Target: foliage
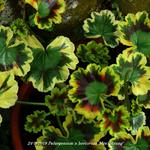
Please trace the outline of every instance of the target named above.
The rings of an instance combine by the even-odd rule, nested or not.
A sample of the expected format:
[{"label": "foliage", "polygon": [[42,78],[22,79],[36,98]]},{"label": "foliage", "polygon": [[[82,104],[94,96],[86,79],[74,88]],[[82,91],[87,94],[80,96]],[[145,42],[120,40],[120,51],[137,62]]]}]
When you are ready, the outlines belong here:
[{"label": "foliage", "polygon": [[125,17],[125,21],[120,21],[119,24],[119,29],[120,33],[121,33],[119,38],[120,42],[124,44],[125,45],[129,46],[133,49],[131,50],[137,51],[142,53],[146,56],[149,56],[150,54],[150,40],[150,25],[149,27],[150,20],[148,16],[149,14],[147,12],[143,11],[144,12],[139,12],[135,14],[129,14]]},{"label": "foliage", "polygon": [[108,130],[111,135],[113,135],[115,133],[123,131],[126,129],[128,129],[129,125],[129,113],[125,107],[123,106],[121,106],[117,108],[112,111],[110,110],[106,110],[108,111],[104,112],[103,117],[101,125],[100,123],[101,131],[103,131]]},{"label": "foliage", "polygon": [[8,108],[14,105],[17,100],[18,85],[16,81],[14,79],[14,75],[12,73],[6,72],[1,72],[0,75],[1,79],[0,77],[0,108]]},{"label": "foliage", "polygon": [[[110,143],[109,145],[111,150],[117,149],[118,150],[120,149],[118,148],[122,148],[123,150],[132,149],[141,149],[145,148],[143,149],[148,150],[149,148],[150,136],[150,132],[148,127],[142,127],[144,128],[140,129],[136,136],[135,140],[130,134],[124,133],[123,132],[116,135],[115,138],[111,139],[110,142]],[[120,145],[115,145],[111,144],[112,143],[114,142],[119,142],[121,143],[121,147]]]},{"label": "foliage", "polygon": [[149,76],[150,71],[150,67],[146,66],[147,61],[145,56],[142,54],[138,52],[134,53],[131,53],[131,54],[126,51],[124,51],[123,54],[119,54],[117,58],[117,64],[115,65],[113,65],[113,67],[116,73],[120,76],[120,80],[122,81],[122,86],[126,85],[125,84],[125,82],[129,82],[131,84],[131,88],[134,95],[138,96],[139,95],[143,95],[147,93],[149,89],[150,85]]},{"label": "foliage", "polygon": [[118,45],[118,41],[117,39],[118,35],[117,30],[117,22],[116,22],[114,14],[111,11],[107,10],[102,10],[100,13],[96,12],[92,12],[91,14],[91,18],[86,19],[84,22],[83,28],[85,32],[85,36],[89,38],[98,38],[102,37],[104,41],[105,44],[111,47],[114,47]]},{"label": "foliage", "polygon": [[[88,146],[90,149],[90,146],[82,143],[91,142],[98,142],[99,138],[101,138],[105,135],[101,133],[100,133],[98,128],[92,125],[93,124],[88,124],[86,125],[82,124],[79,126],[75,126],[77,125],[73,122],[72,117],[73,116],[69,115],[65,118],[67,119],[63,122],[64,132],[67,131],[69,134],[68,133],[66,137],[58,128],[53,127],[55,126],[50,126],[44,130],[43,131],[43,136],[40,137],[36,140],[39,142],[50,142],[49,144],[45,145],[37,145],[36,148],[38,150],[43,149],[47,150],[52,148],[51,144],[55,143],[64,143],[64,145],[54,144],[53,147],[55,149],[61,150],[64,148],[70,150],[78,150],[76,149],[84,150],[88,149]],[[88,135],[86,135],[87,131],[90,126],[90,130]],[[104,145],[99,146],[104,149]],[[65,143],[67,143],[70,145],[65,145]],[[95,146],[91,146],[91,148],[93,147]],[[82,144],[79,144],[80,143]]]},{"label": "foliage", "polygon": [[86,70],[80,68],[71,75],[70,84],[72,87],[69,92],[69,97],[72,102],[78,102],[75,109],[79,114],[83,114],[86,118],[94,119],[97,115],[98,116],[101,111],[103,103],[103,99],[106,97],[113,95],[114,97],[118,92],[119,88],[118,81],[118,77],[114,77],[116,76],[111,68],[107,67],[102,69],[97,65],[93,64],[89,64],[91,65],[88,65]]},{"label": "foliage", "polygon": [[140,128],[146,124],[145,120],[146,121],[145,113],[141,111],[140,113],[136,114],[133,115],[131,119],[132,123],[132,134],[135,134],[136,135],[139,128]]},{"label": "foliage", "polygon": [[39,91],[43,92],[47,92],[53,89],[56,83],[58,83],[63,82],[67,80],[69,75],[69,69],[75,70],[78,60],[74,53],[74,44],[67,38],[63,36],[60,36],[55,39],[48,45],[46,49],[42,49],[41,47],[37,48],[32,48],[33,56],[34,58],[31,64],[31,69],[27,76],[28,76],[28,81],[32,81],[34,87],[38,89]]},{"label": "foliage", "polygon": [[61,116],[65,116],[67,114],[67,110],[69,106],[68,104],[67,106],[68,102],[68,89],[70,88],[66,87],[65,87],[61,89],[55,87],[51,92],[51,95],[47,95],[45,98],[45,102],[50,111],[51,114]]},{"label": "foliage", "polygon": [[34,112],[34,113],[27,116],[26,118],[25,129],[26,131],[35,133],[39,132],[44,128],[48,127],[50,125],[50,121],[44,119],[47,117],[47,113],[45,111],[41,111],[37,110],[35,111]]},{"label": "foliage", "polygon": [[48,29],[52,28],[53,23],[56,24],[60,24],[62,19],[61,14],[62,16],[62,14],[65,10],[65,1],[63,0],[52,0],[48,1],[48,0],[43,1],[39,0],[25,0],[25,2],[32,6],[36,11],[36,13],[34,15],[34,24],[40,29]]},{"label": "foliage", "polygon": [[[35,137],[36,141],[35,146],[36,150],[60,150],[64,149],[73,150],[104,150],[108,149],[113,150],[143,149],[148,150],[150,143],[150,130],[148,113],[150,108],[150,45],[150,24],[149,13],[144,11],[124,16],[117,5],[117,1],[109,1],[112,11],[106,10],[88,12],[92,16],[78,21],[84,23],[76,27],[77,38],[73,33],[70,38],[63,34],[61,26],[54,25],[62,23],[62,19],[66,4],[64,0],[26,0],[22,2],[24,7],[22,11],[25,15],[20,18],[16,18],[13,22],[6,26],[0,24],[0,108],[9,108],[18,103],[31,105],[32,113],[27,115],[24,125],[24,129]],[[35,91],[31,95],[32,100],[22,102],[19,100],[20,96],[19,86],[30,81]],[[5,117],[0,111],[0,124]],[[77,3],[73,3],[71,7],[78,7]],[[46,31],[40,30],[45,28]],[[70,16],[67,16],[68,21]],[[80,42],[77,37],[80,37]],[[36,99],[40,95],[38,100]]]},{"label": "foliage", "polygon": [[91,41],[89,42],[85,45],[86,44],[80,44],[77,49],[77,56],[82,60],[80,61],[91,63],[95,63],[101,66],[107,66],[108,64],[108,60],[110,60],[110,56],[108,54],[109,50],[108,52],[107,46],[106,48],[103,44],[99,43],[96,43],[95,41]]},{"label": "foliage", "polygon": [[15,34],[22,37],[22,36],[26,36],[25,37],[29,34],[29,28],[23,19],[17,18],[19,19],[14,20],[11,24],[10,26],[14,34]]},{"label": "foliage", "polygon": [[23,41],[18,40],[14,41],[13,34],[12,30],[8,27],[0,26],[0,70],[1,72],[6,71],[13,71],[15,75],[20,76],[24,76],[30,69],[30,64],[32,60],[33,59],[31,50],[27,47],[26,43]]}]

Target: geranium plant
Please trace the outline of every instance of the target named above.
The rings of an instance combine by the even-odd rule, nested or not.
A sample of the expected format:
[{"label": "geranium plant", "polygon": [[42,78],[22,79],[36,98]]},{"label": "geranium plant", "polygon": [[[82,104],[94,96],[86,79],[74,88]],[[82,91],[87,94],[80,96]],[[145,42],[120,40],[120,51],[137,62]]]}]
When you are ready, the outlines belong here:
[{"label": "geranium plant", "polygon": [[[74,150],[104,150],[108,149],[113,150],[124,150],[133,149],[146,150],[150,149],[150,129],[148,112],[150,108],[150,58],[150,20],[149,13],[145,11],[138,12],[135,14],[128,14],[124,17],[119,9],[113,10],[118,7],[116,2],[111,5],[112,11],[107,9],[91,11],[88,18],[82,21],[82,27],[77,27],[76,34],[80,35],[84,39],[78,41],[61,33],[55,36],[51,36],[63,21],[63,15],[68,7],[78,7],[78,3],[70,4],[63,0],[26,0],[22,2],[25,7],[23,19],[18,18],[8,25],[0,24],[0,108],[5,109],[17,104],[22,104],[30,106],[30,111],[26,113],[27,115],[22,119],[23,127],[22,131],[30,137],[31,133],[34,137],[33,139],[27,139],[30,143],[26,149],[47,150],[61,150],[65,149]],[[39,94],[40,102],[34,94],[26,101],[20,100],[20,85],[30,83],[35,91]],[[0,2],[0,11],[6,10],[2,6],[5,4]],[[2,125],[4,116],[0,114],[0,124]],[[43,37],[41,33],[45,33],[49,35]]]}]

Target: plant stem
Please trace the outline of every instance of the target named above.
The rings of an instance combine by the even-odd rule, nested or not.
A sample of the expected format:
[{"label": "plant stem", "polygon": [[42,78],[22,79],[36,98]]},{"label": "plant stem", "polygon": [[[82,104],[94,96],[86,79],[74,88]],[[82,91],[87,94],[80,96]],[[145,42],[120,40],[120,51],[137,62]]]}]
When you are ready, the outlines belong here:
[{"label": "plant stem", "polygon": [[19,100],[15,103],[26,105],[30,105],[39,106],[46,106],[45,103],[32,102],[28,102],[20,101]]},{"label": "plant stem", "polygon": [[110,105],[106,103],[105,106],[109,108],[110,109],[112,109],[112,105],[111,107]]},{"label": "plant stem", "polygon": [[116,108],[116,105],[112,103],[112,102],[106,99],[104,101],[108,104],[110,104],[108,105],[112,108]]},{"label": "plant stem", "polygon": [[65,134],[64,129],[60,120],[60,118],[57,114],[56,117],[56,118],[59,126],[63,134],[64,136]]}]

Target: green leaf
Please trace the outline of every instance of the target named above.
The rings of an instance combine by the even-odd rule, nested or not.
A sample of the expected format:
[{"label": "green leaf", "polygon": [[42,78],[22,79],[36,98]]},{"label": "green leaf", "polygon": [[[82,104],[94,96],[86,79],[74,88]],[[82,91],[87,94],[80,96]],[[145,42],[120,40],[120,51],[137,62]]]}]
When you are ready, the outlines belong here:
[{"label": "green leaf", "polygon": [[17,96],[18,89],[18,85],[14,78],[14,75],[12,73],[8,72],[0,72],[0,108],[8,108],[14,105],[15,105],[16,102],[18,97]]},{"label": "green leaf", "polygon": [[[64,13],[66,4],[65,5],[65,0],[47,0],[43,1],[35,0],[25,0],[25,2],[32,6],[36,11],[34,14],[34,16],[33,15],[30,17],[30,24],[33,25],[35,24],[39,29],[45,29],[49,31],[52,30],[53,26],[53,24],[60,24],[62,21],[62,13]],[[34,22],[34,24],[31,20],[31,18]],[[34,19],[32,18],[34,17]]]},{"label": "green leaf", "polygon": [[96,12],[92,12],[91,14],[91,18],[86,19],[84,22],[83,28],[85,32],[85,36],[89,38],[97,38],[102,37],[104,40],[105,44],[111,47],[114,47],[118,45],[117,34],[117,25],[116,23],[114,14],[111,11],[107,10],[102,10],[100,13]]},{"label": "green leaf", "polygon": [[42,130],[50,125],[50,121],[46,120],[47,114],[45,111],[41,111],[37,110],[33,112],[33,114],[28,115],[26,118],[25,126],[24,126],[26,131],[36,133],[40,132]]},{"label": "green leaf", "polygon": [[119,27],[118,27],[120,34],[119,38],[121,43],[125,45],[130,46],[131,50],[134,51],[143,53],[146,56],[150,56],[150,28],[149,24],[150,20],[148,16],[150,15],[147,12],[143,11],[142,12],[138,12],[135,14],[129,14],[125,17],[125,21],[120,21],[119,23]]},{"label": "green leaf", "polygon": [[12,22],[10,26],[10,27],[15,35],[17,35],[21,37],[26,37],[29,33],[29,28],[23,19],[18,18]]},{"label": "green leaf", "polygon": [[32,81],[34,87],[38,89],[39,91],[46,92],[52,90],[56,83],[58,83],[63,82],[67,80],[69,75],[69,69],[75,70],[78,60],[74,53],[74,45],[68,38],[61,36],[59,36],[48,45],[46,49],[38,48],[32,49],[33,54],[34,58],[33,62],[31,64],[31,70],[28,74],[28,80],[31,81]]},{"label": "green leaf", "polygon": [[94,81],[90,83],[89,84],[86,88],[85,90],[85,94],[89,100],[89,103],[92,105],[96,105],[100,99],[100,95],[107,92],[108,87],[107,86],[107,85],[101,82],[97,81]]},{"label": "green leaf", "polygon": [[80,44],[77,49],[77,56],[82,60],[80,61],[86,62],[99,64],[101,66],[107,66],[108,62],[108,61],[110,58],[109,54],[107,53],[109,52],[107,48],[108,47],[106,47],[101,43],[96,43],[95,41],[91,41],[86,44]]},{"label": "green leaf", "polygon": [[129,121],[129,117],[130,115],[126,108],[126,106],[125,108],[122,104],[122,106],[119,106],[119,107],[112,110],[106,110],[102,116],[102,122],[100,123],[101,131],[109,131],[110,134],[113,135],[120,132],[124,131],[129,128],[130,124]]},{"label": "green leaf", "polygon": [[131,129],[132,134],[136,134],[139,128],[143,127],[146,123],[146,117],[144,112],[139,113],[138,115],[134,115],[131,119],[132,131]]},{"label": "green leaf", "polygon": [[[101,68],[99,65],[93,64],[89,64],[86,69],[80,68],[74,72],[73,73],[71,76],[70,82],[69,82],[72,87],[73,88],[69,90],[69,98],[74,102],[81,101],[79,102],[86,101],[90,101],[89,97],[90,98],[94,97],[93,93],[98,99],[98,95],[101,96],[102,99],[104,95],[107,96],[113,95],[114,96],[118,94],[119,87],[118,84],[118,76],[116,75],[111,67],[106,67],[101,70]],[[96,102],[95,100],[94,103]],[[87,97],[88,95],[88,99]],[[100,100],[100,97],[99,98]]]},{"label": "green leaf", "polygon": [[0,71],[7,71],[11,70],[13,71],[15,75],[20,76],[25,76],[30,69],[30,64],[33,58],[32,56],[32,52],[31,51],[23,41],[14,41],[13,37],[13,33],[10,28],[4,27],[5,26],[0,26]]},{"label": "green leaf", "polygon": [[68,87],[64,87],[61,89],[55,87],[51,92],[51,95],[47,95],[45,98],[45,103],[46,105],[49,109],[51,114],[61,116],[65,116],[67,113],[67,109],[69,109],[69,106],[67,105],[68,99]]},{"label": "green leaf", "polygon": [[123,81],[122,84],[124,84],[124,82],[128,82],[131,83],[132,89],[133,94],[136,95],[143,95],[147,93],[147,92],[150,88],[150,83],[149,79],[150,67],[147,67],[146,65],[147,61],[145,56],[141,53],[137,52],[133,53],[129,53],[126,49],[123,53],[123,54],[118,55],[117,60],[117,65],[113,65],[113,68],[116,73],[120,76],[121,81]]}]

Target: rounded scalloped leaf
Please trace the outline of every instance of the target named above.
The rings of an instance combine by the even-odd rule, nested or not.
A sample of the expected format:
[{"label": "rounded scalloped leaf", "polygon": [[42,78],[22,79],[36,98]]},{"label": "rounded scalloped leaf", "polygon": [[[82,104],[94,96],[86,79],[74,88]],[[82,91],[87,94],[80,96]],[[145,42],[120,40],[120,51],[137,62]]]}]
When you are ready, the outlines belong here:
[{"label": "rounded scalloped leaf", "polygon": [[125,17],[125,21],[121,21],[120,20],[118,29],[120,33],[120,35],[119,39],[122,44],[132,47],[133,50],[143,53],[146,56],[150,56],[150,23],[150,19],[148,17],[148,13],[144,11],[143,12],[139,12],[134,15],[135,14],[129,14]]},{"label": "rounded scalloped leaf", "polygon": [[8,72],[0,72],[0,108],[8,108],[14,105],[15,105],[16,102],[18,97],[17,98],[18,89],[18,85],[14,78],[14,75],[12,73]]},{"label": "rounded scalloped leaf", "polygon": [[32,113],[34,114],[31,114],[26,117],[26,121],[25,126],[24,125],[26,131],[36,133],[40,132],[40,131],[49,126],[50,122],[49,120],[46,120],[47,114],[45,111],[41,111],[37,110]]},{"label": "rounded scalloped leaf", "polygon": [[134,135],[136,135],[139,128],[142,128],[146,123],[146,117],[144,112],[142,112],[138,114],[131,117],[131,133]]},{"label": "rounded scalloped leaf", "polygon": [[110,58],[109,54],[108,54],[109,52],[106,46],[105,47],[102,43],[98,43],[95,41],[91,41],[86,44],[80,44],[77,49],[77,55],[81,60],[81,61],[85,62],[94,63],[98,64],[102,66],[106,66],[108,65],[108,61]]},{"label": "rounded scalloped leaf", "polygon": [[10,26],[10,27],[15,35],[18,35],[20,37],[25,37],[29,35],[29,28],[25,21],[23,19],[19,18],[18,18],[12,22]]},{"label": "rounded scalloped leaf", "polygon": [[111,47],[116,47],[118,44],[118,37],[117,26],[117,22],[116,22],[114,14],[111,11],[107,10],[102,10],[100,13],[96,12],[92,12],[91,14],[91,18],[86,19],[84,22],[83,28],[85,32],[85,36],[88,38],[98,38],[102,37],[106,45],[110,46]]},{"label": "rounded scalloped leaf", "polygon": [[62,16],[61,16],[62,14],[65,10],[66,5],[64,0],[59,0],[55,1],[57,0],[45,1],[41,1],[35,0],[37,1],[31,0],[26,0],[26,3],[30,4],[37,12],[35,14],[34,20],[35,26],[36,24],[39,29],[51,29],[53,25],[53,23],[56,24],[60,24],[62,20]]},{"label": "rounded scalloped leaf", "polygon": [[149,73],[150,75],[150,67],[145,66],[147,62],[146,57],[141,53],[137,52],[133,53],[129,53],[129,51],[124,51],[123,54],[119,54],[117,58],[117,65],[114,65],[112,66],[116,74],[117,73],[120,77],[121,81],[123,81],[122,83],[123,85],[125,80],[125,82],[129,81],[132,85],[132,90],[133,94],[137,96],[138,95],[143,95],[147,93],[150,88]]},{"label": "rounded scalloped leaf", "polygon": [[13,71],[15,75],[20,76],[25,76],[30,69],[30,63],[32,62],[33,58],[32,53],[31,51],[23,41],[16,40],[14,43],[13,38],[13,33],[10,28],[4,27],[5,26],[0,26],[0,71],[7,71],[11,70]]},{"label": "rounded scalloped leaf", "polygon": [[101,70],[100,66],[99,66],[95,64],[89,64],[86,69],[80,68],[73,73],[69,82],[72,87],[73,88],[69,90],[69,97],[72,101],[73,102],[78,102],[76,101],[82,102],[86,102],[91,105],[97,105],[100,101],[100,97],[109,96],[116,96],[118,93],[120,87],[119,86],[119,77],[114,73],[112,68],[110,67],[106,67]]},{"label": "rounded scalloped leaf", "polygon": [[121,106],[113,110],[106,110],[103,115],[102,118],[102,122],[100,124],[101,131],[109,131],[110,134],[113,135],[120,132],[125,131],[125,129],[128,129],[130,125],[129,122],[129,113],[126,108],[127,107]]},{"label": "rounded scalloped leaf", "polygon": [[53,89],[56,83],[58,83],[63,82],[67,80],[69,75],[69,69],[75,70],[78,60],[74,53],[75,47],[74,49],[74,45],[68,38],[61,36],[59,36],[49,44],[45,50],[41,48],[32,49],[33,54],[34,58],[33,62],[31,64],[31,69],[29,73],[28,74],[28,80],[31,81],[32,81],[34,87],[38,89],[39,91],[43,92],[47,92]]},{"label": "rounded scalloped leaf", "polygon": [[68,108],[69,110],[68,106],[69,107],[67,104],[68,98],[68,87],[65,87],[61,89],[55,87],[51,92],[51,95],[47,95],[45,98],[45,103],[46,105],[49,109],[51,114],[61,116],[65,116],[67,113]]}]

